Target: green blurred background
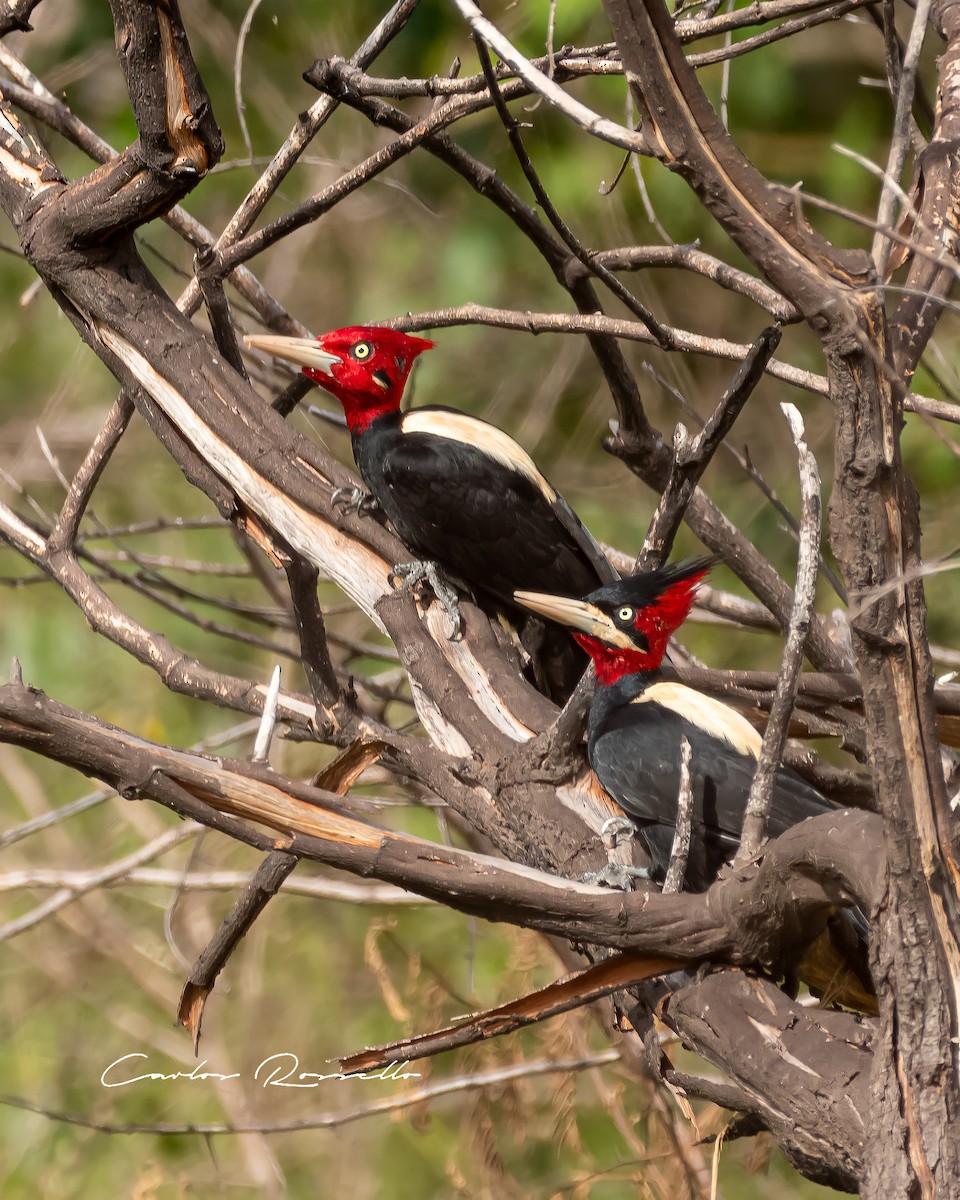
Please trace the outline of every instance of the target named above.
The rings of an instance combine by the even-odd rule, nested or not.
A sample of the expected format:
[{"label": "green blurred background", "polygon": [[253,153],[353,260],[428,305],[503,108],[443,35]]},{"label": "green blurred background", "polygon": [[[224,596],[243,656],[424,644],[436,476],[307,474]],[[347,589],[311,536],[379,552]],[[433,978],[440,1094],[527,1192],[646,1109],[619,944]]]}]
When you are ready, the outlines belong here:
[{"label": "green blurred background", "polygon": [[[175,900],[171,886],[128,885],[91,892],[3,943],[2,1092],[103,1125],[294,1121],[381,1102],[412,1086],[522,1062],[582,1057],[609,1044],[588,1013],[414,1067],[424,1078],[406,1083],[328,1081],[313,1091],[262,1089],[252,1079],[258,1062],[276,1052],[299,1054],[302,1070],[326,1072],[333,1054],[429,1028],[549,981],[560,969],[550,949],[531,933],[473,923],[443,909],[279,896],[235,954],[207,1007],[201,1053],[209,1070],[240,1079],[154,1082],[109,1091],[99,1084],[102,1069],[124,1053],[148,1053],[147,1071],[190,1072],[196,1063],[187,1035],[172,1025],[185,972],[228,908],[233,892],[191,892]],[[323,1130],[221,1137],[103,1132],[0,1106],[0,1192],[6,1197],[310,1196],[331,1191],[362,1197],[683,1197],[691,1189],[670,1140],[686,1118],[618,1066],[575,1074],[530,1076]],[[296,317],[315,330],[469,302],[536,311],[571,310],[547,269],[504,218],[428,155],[416,154],[249,265]],[[599,537],[635,554],[655,498],[599,446],[614,410],[584,340],[471,327],[441,331],[415,377],[415,399],[454,404],[501,424],[529,449]],[[860,81],[882,75],[882,38],[869,24],[842,21],[734,61],[729,80],[729,128],[768,176],[871,214],[878,198],[876,178],[833,148],[836,143],[883,162],[892,107],[885,91]],[[26,515],[57,512],[63,491],[37,437],[39,429],[68,478],[75,470],[118,390],[19,257],[12,228],[0,221],[0,495]],[[254,14],[243,61],[242,91],[257,167],[248,163],[234,100],[234,60],[245,4],[190,2],[183,14],[227,144],[223,163],[184,206],[218,232],[315,93],[299,77],[316,57],[353,52],[386,4],[263,3]],[[151,738],[185,747],[216,738],[225,753],[250,753],[248,722],[167,692],[157,677],[93,634],[75,608],[9,551],[0,548],[0,664],[18,656],[27,681],[57,698]],[[166,576],[221,601],[193,606],[206,618],[293,649],[291,634],[269,627],[276,607],[203,497],[186,485],[145,426],[136,418],[95,495],[95,519],[111,527],[178,518],[184,526],[94,542],[102,554],[164,555]],[[621,167],[617,149],[584,138],[542,103],[518,105],[528,147],[554,201],[587,246],[657,243],[630,169],[610,195],[600,194]],[[50,0],[35,12],[36,32],[6,41],[92,127],[119,148],[135,137],[105,2]],[[4,869],[79,871],[110,863],[179,824],[166,810],[113,798],[4,850]],[[734,438],[791,507],[796,507],[795,458],[777,403],[788,398],[801,408],[828,492],[832,471],[832,414],[826,401],[766,380],[751,401]],[[699,333],[746,343],[767,323],[756,307],[687,272],[649,271],[626,280],[662,320]],[[950,431],[908,419],[903,452],[923,494],[926,557],[951,551],[957,445]],[[444,74],[458,55],[473,74],[476,56],[457,16],[441,0],[427,0],[374,68],[379,76]],[[327,125],[266,210],[274,217],[386,143],[387,135],[344,108]],[[110,589],[134,616],[214,667],[266,681],[278,654],[207,631],[124,585]],[[0,801],[5,829],[72,802],[97,786],[39,759],[0,745]],[[728,455],[717,456],[704,483],[729,517],[792,579],[794,547],[778,516]],[[722,1147],[718,1194],[730,1198],[822,1196],[761,1139]],[[744,265],[680,180],[648,162],[641,169],[654,208],[670,237]],[[734,364],[630,347],[636,369],[648,363],[705,418],[733,373]],[[776,668],[778,639],[693,624],[688,644],[712,666]],[[253,870],[258,856],[213,834],[174,849],[153,865],[182,870]],[[456,130],[455,137],[529,198],[501,128],[489,113]],[[191,251],[162,223],[141,232],[142,255],[174,296],[191,270]],[[528,55],[542,54],[550,6],[542,0],[487,9]],[[558,6],[556,43],[597,44],[610,36],[596,0],[568,0]],[[949,646],[958,642],[948,573],[928,585],[933,638]],[[435,839],[449,832],[431,811],[394,804],[378,818]],[[324,747],[280,745],[275,766],[307,777],[331,758]],[[805,368],[823,370],[816,341],[801,328],[787,328],[779,356]],[[665,387],[640,376],[651,419],[668,434],[682,414]],[[626,121],[621,80],[579,83],[577,96]],[[844,244],[869,246],[869,230],[806,209],[820,229]],[[3,921],[17,921],[57,892],[23,888],[7,891]],[[941,323],[936,374],[951,387],[957,356],[954,317]],[[346,433],[300,413],[300,427],[349,462]],[[68,177],[84,173],[88,161],[56,136],[42,136]],[[337,610],[330,627],[347,637],[381,641],[358,614]],[[354,657],[350,670],[391,683],[397,669],[388,659]],[[404,794],[374,771],[358,793],[399,802]],[[707,1187],[713,1149],[687,1152]],[[699,1108],[700,1133],[715,1133],[724,1119]],[[718,100],[722,69],[713,66],[701,78]],[[715,571],[714,585],[743,592],[727,570]],[[945,394],[923,369],[916,390]],[[189,564],[213,561],[223,573],[197,575]],[[286,683],[303,688],[296,665],[285,661]],[[334,876],[304,864],[295,878]],[[392,719],[410,721],[412,709],[395,704]],[[677,552],[698,548],[685,531]],[[821,609],[839,603],[824,586]]]}]

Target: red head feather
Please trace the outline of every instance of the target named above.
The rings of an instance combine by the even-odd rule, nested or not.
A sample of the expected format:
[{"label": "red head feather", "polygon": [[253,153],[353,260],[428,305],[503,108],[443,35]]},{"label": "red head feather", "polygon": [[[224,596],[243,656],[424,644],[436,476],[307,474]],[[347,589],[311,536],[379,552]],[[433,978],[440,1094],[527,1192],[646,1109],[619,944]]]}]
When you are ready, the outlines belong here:
[{"label": "red head feather", "polygon": [[610,618],[610,631],[597,636],[575,632],[574,637],[592,657],[600,684],[610,684],[627,674],[654,671],[660,668],[670,638],[688,616],[699,585],[713,563],[712,557],[681,561],[653,572],[643,572],[591,593],[585,600]]},{"label": "red head feather", "polygon": [[405,384],[414,361],[418,355],[434,346],[434,342],[383,327],[358,326],[340,329],[319,336],[316,340],[322,350],[339,355],[341,362],[330,365],[330,375],[319,369],[305,366],[303,373],[337,398],[344,410],[351,433],[362,433],[377,417],[399,409]]}]

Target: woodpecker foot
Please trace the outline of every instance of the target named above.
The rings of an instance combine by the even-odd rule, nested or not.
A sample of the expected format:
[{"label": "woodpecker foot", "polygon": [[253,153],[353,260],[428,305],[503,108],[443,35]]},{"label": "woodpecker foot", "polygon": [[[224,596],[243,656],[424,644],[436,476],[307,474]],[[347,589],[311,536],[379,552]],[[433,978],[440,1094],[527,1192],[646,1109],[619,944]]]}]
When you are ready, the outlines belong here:
[{"label": "woodpecker foot", "polygon": [[342,486],[334,490],[331,497],[331,505],[335,508],[341,507],[355,512],[358,516],[371,515],[379,509],[379,503],[373,495],[357,487],[351,486]]},{"label": "woodpecker foot", "polygon": [[615,816],[607,819],[601,827],[600,836],[605,848],[609,850],[616,849],[621,840],[630,840],[637,832],[637,826],[626,816]]},{"label": "woodpecker foot", "polygon": [[645,879],[650,879],[650,872],[648,868],[630,866],[616,863],[607,863],[599,872],[587,872],[581,877],[583,882],[616,888],[625,891],[632,891],[632,880],[636,878]]},{"label": "woodpecker foot", "polygon": [[456,593],[452,587],[445,581],[436,562],[431,560],[395,564],[389,576],[390,583],[398,590],[407,590],[423,582],[427,583],[446,611],[452,623],[453,631],[449,641],[459,641],[463,634],[463,620]]}]

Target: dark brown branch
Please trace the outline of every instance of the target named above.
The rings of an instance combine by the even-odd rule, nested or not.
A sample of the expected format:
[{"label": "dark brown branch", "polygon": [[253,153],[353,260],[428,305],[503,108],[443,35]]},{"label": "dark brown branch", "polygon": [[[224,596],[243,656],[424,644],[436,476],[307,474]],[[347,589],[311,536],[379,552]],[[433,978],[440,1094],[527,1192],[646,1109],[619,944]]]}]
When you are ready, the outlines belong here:
[{"label": "dark brown branch", "polygon": [[284,417],[288,416],[306,396],[315,385],[304,374],[299,373],[283,391],[276,396],[272,403],[274,410]]},{"label": "dark brown branch", "polygon": [[689,443],[683,426],[678,426],[678,433],[682,430],[681,440],[676,444],[668,481],[650,524],[637,564],[637,570],[652,570],[662,565],[668,558],[688,504],[701,477],[761,379],[781,339],[780,329],[770,326],[757,337],[731,383],[722,396],[714,412],[699,433]]},{"label": "dark brown branch", "polygon": [[30,32],[32,28],[29,19],[33,11],[39,4],[41,0],[6,0],[7,11],[0,16],[0,39],[11,31]]},{"label": "dark brown branch", "polygon": [[683,965],[680,961],[665,955],[649,956],[622,953],[525,995],[517,1000],[476,1014],[466,1020],[441,1030],[338,1057],[343,1072],[369,1071],[396,1061],[414,1060],[503,1035],[594,1002],[642,980],[664,974]]},{"label": "dark brown branch", "polygon": [[295,553],[285,566],[300,645],[300,658],[312,693],[316,701],[318,714],[323,714],[323,723],[337,725],[344,718],[336,712],[349,701],[340,684],[328,650],[325,625],[317,596],[318,569]]},{"label": "dark brown branch", "polygon": [[237,760],[211,759],[152,743],[48,699],[38,691],[15,683],[0,686],[0,740],[20,745],[101,778],[127,797],[151,797],[168,804],[162,780],[196,800],[187,815],[211,825],[210,813],[230,816],[240,840],[263,847],[262,834],[251,840],[245,820],[277,829],[284,849],[365,876],[393,882],[465,912],[617,949],[656,953],[666,943],[674,957],[693,963],[716,959],[740,963],[771,963],[811,942],[836,904],[856,902],[868,910],[875,904],[881,880],[877,817],[846,809],[801,823],[768,846],[762,864],[751,864],[721,879],[702,895],[662,895],[655,891],[620,894],[365,824],[349,814],[335,793],[279,777],[267,768]]},{"label": "dark brown branch", "polygon": [[662,349],[669,347],[672,341],[658,320],[615,276],[592,252],[587,250],[560,215],[542,183],[525,148],[518,124],[509,111],[497,81],[486,46],[481,38],[474,32],[473,38],[489,92],[518,162],[538,205],[562,241],[589,274],[600,280],[650,332]]},{"label": "dark brown branch", "polygon": [[254,876],[225,918],[220,928],[193,965],[180,997],[177,1016],[178,1022],[193,1034],[195,1053],[200,1041],[203,1009],[217,978],[238,944],[299,862],[296,856],[285,851],[274,850],[262,861]]},{"label": "dark brown branch", "polygon": [[[873,1029],[851,1014],[802,1007],[767,982],[733,971],[706,975],[670,994],[661,1007],[660,1016],[682,1039],[730,1076],[737,1090],[733,1096],[716,1097],[759,1117],[800,1172],[820,1183],[846,1191],[858,1191],[865,1154],[865,1117],[871,1106]],[[750,1045],[750,1053],[730,1055],[731,1043]],[[770,1078],[777,1078],[777,1101],[771,1104]]]},{"label": "dark brown branch", "polygon": [[138,130],[142,157],[151,172],[195,180],[220,159],[222,140],[211,109],[209,97],[201,79],[185,33],[176,0],[165,0],[162,4],[145,0],[113,0],[116,44]]},{"label": "dark brown branch", "polygon": [[244,379],[249,379],[240,348],[229,306],[225,293],[222,278],[208,269],[216,259],[212,247],[204,246],[197,250],[194,261],[196,275],[210,322],[216,345],[227,361]]},{"label": "dark brown branch", "polygon": [[69,186],[47,214],[48,251],[54,252],[62,245],[102,245],[105,241],[131,233],[136,227],[168,211],[190,191],[222,154],[222,140],[186,38],[175,0],[169,0],[161,6],[148,0],[113,0],[117,46],[139,132],[139,139],[119,156]]},{"label": "dark brown branch", "polygon": [[74,479],[48,540],[48,550],[55,552],[61,550],[72,550],[75,545],[80,523],[92,496],[94,490],[116,447],[127,428],[134,411],[133,403],[125,393],[121,392],[89,450]]}]

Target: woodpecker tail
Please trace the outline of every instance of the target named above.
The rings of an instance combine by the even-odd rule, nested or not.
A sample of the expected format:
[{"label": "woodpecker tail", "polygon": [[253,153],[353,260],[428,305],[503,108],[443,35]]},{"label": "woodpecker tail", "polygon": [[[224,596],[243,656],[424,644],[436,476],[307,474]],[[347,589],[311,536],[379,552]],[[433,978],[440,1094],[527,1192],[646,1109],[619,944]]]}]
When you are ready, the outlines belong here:
[{"label": "woodpecker tail", "polygon": [[796,974],[824,1004],[838,1004],[872,1015],[878,1015],[878,1005],[875,988],[869,970],[867,952],[867,922],[860,909],[840,909],[816,940],[810,944],[796,968]]}]

